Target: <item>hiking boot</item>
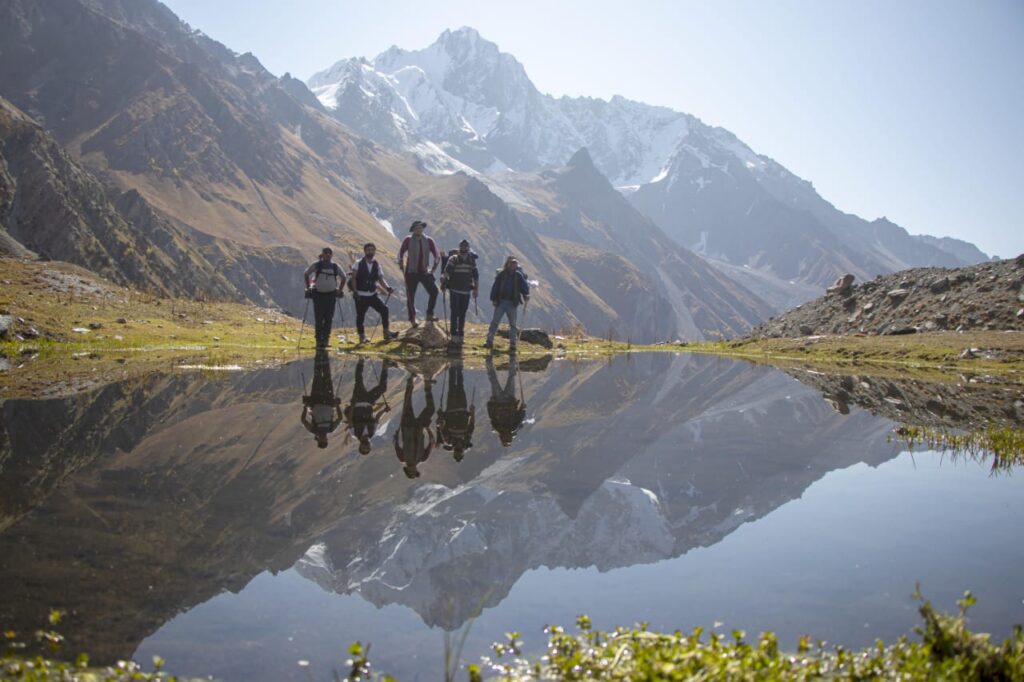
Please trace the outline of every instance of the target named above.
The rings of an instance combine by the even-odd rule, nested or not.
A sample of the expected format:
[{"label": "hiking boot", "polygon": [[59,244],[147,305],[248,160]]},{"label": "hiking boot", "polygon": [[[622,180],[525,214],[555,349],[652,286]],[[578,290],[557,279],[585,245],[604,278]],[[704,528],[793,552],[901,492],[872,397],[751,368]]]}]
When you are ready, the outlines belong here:
[{"label": "hiking boot", "polygon": [[398,338],[399,334],[398,332],[385,331],[383,337],[385,341],[389,341]]},{"label": "hiking boot", "polygon": [[438,319],[433,313],[428,313],[425,319],[426,319],[427,322],[435,322],[439,321],[439,317]]},{"label": "hiking boot", "polygon": [[359,344],[364,344],[368,343],[368,338],[364,335],[360,335],[359,340]]}]

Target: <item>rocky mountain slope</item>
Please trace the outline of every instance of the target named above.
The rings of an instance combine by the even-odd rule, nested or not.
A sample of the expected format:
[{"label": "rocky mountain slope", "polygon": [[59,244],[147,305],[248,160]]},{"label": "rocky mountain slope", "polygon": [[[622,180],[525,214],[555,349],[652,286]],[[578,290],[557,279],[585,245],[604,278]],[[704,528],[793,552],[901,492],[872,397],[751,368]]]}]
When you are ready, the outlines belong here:
[{"label": "rocky mountain slope", "polygon": [[[563,164],[577,149],[585,146],[604,175],[679,243],[735,268],[747,268],[760,273],[759,290],[764,287],[780,309],[807,298],[807,285],[822,286],[847,270],[864,278],[909,267],[926,265],[957,266],[986,259],[983,253],[962,241],[912,237],[903,228],[883,219],[871,222],[841,212],[818,195],[812,186],[769,158],[757,154],[728,131],[708,125],[690,115],[617,97],[607,101],[591,98],[555,98],[538,92],[520,63],[470,28],[444,32],[431,47],[410,51],[393,47],[373,59],[345,59],[311,77],[307,83],[327,109],[354,129],[379,143],[415,152],[426,166],[440,173],[469,168],[483,175]],[[752,281],[744,272],[727,269],[745,283]]]},{"label": "rocky mountain slope", "polygon": [[[214,240],[204,245],[156,214],[138,193],[129,189],[111,201],[99,180],[70,155],[34,121],[8,101],[0,97],[0,254],[18,257],[37,256],[76,263],[119,284],[131,283],[145,290],[165,295],[202,296],[233,300],[241,299],[247,284],[261,281],[258,273],[221,270]],[[233,255],[240,260],[247,256],[244,250]]]},{"label": "rocky mountain slope", "polygon": [[879,277],[826,295],[761,324],[750,335],[754,337],[789,337],[830,334],[902,334],[936,330],[1024,330],[1024,255],[1015,259],[997,261],[956,269],[934,268],[917,268]]},{"label": "rocky mountain slope", "polygon": [[[0,7],[0,93],[44,128],[67,152],[67,161],[95,178],[76,202],[114,205],[108,229],[93,221],[82,227],[80,254],[61,246],[64,225],[51,214],[34,216],[42,226],[21,225],[18,235],[35,234],[30,247],[8,234],[8,251],[25,248],[103,270],[113,279],[143,285],[176,279],[205,295],[246,298],[296,311],[302,309],[298,271],[325,242],[333,245],[344,263],[367,241],[376,241],[384,255],[387,273],[398,280],[391,258],[409,222],[424,217],[445,249],[467,236],[481,255],[485,272],[497,267],[507,253],[519,254],[530,276],[542,283],[531,307],[531,322],[556,329],[580,326],[600,335],[622,324],[620,303],[606,302],[607,284],[629,267],[615,252],[582,244],[568,250],[556,248],[522,223],[503,198],[474,176],[427,174],[418,159],[361,138],[325,111],[303,84],[287,76],[275,78],[251,55],[238,55],[182,23],[156,0],[55,0],[46,4],[15,0]],[[734,296],[706,302],[708,329],[728,335],[740,334],[759,318],[754,296],[736,288]],[[655,305],[631,313],[628,323],[638,329],[633,338],[650,341],[667,326]],[[109,242],[102,229],[138,243],[132,250],[107,246],[104,264],[85,246]],[[155,260],[153,273],[142,272],[128,257],[136,253]],[[694,301],[700,292],[682,292]],[[401,287],[393,303],[402,304]],[[161,263],[175,271],[160,272]]]},{"label": "rocky mountain slope", "polygon": [[[617,255],[622,265],[611,268],[613,278],[607,282],[601,297],[615,308],[623,328],[633,334],[633,338],[674,338],[701,339],[716,335],[715,329],[739,329],[751,320],[762,319],[770,313],[770,308],[690,251],[673,242],[652,222],[633,208],[597,169],[587,149],[575,153],[567,165],[533,172],[502,173],[496,179],[516,193],[517,200],[511,204],[523,222],[538,232],[563,244],[580,243]],[[568,246],[561,249],[573,272],[589,282],[598,278],[586,277],[587,260],[575,256],[575,248]],[[657,320],[661,325],[642,334],[644,321]]]}]

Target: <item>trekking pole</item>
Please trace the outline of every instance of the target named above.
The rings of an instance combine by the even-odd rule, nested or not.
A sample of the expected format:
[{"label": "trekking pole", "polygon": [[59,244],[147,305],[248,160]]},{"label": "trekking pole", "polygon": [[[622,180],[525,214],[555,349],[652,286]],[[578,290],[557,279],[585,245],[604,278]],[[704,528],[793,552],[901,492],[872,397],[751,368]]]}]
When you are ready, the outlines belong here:
[{"label": "trekking pole", "polygon": [[308,311],[310,299],[307,298],[304,313],[302,320],[302,324],[300,327],[300,333],[298,339],[297,347],[297,351],[301,348],[301,340],[304,328],[305,321]]},{"label": "trekking pole", "polygon": [[528,297],[524,303],[523,314],[521,322],[519,326],[518,340],[522,340],[522,334],[525,327],[526,316],[529,299]]},{"label": "trekking pole", "polygon": [[446,301],[447,288],[442,291],[442,299],[444,315],[444,323],[445,333],[449,335],[448,322],[448,317]]},{"label": "trekking pole", "polygon": [[[375,324],[369,340],[372,344],[373,339],[374,339],[377,327],[380,325],[382,317],[378,312],[378,320]],[[389,292],[386,297],[384,302],[384,306],[387,307],[389,300],[391,296],[391,292]]]}]

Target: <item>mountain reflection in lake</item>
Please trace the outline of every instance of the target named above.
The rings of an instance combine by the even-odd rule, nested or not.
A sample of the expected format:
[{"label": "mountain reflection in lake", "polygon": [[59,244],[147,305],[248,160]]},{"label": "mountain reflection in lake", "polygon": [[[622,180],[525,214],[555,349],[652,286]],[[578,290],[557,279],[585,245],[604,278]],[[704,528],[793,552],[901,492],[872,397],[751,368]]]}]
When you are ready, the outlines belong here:
[{"label": "mountain reflection in lake", "polygon": [[[914,583],[944,609],[966,588],[980,595],[971,625],[1003,636],[1024,617],[1019,569],[1024,563],[1024,503],[1019,476],[991,477],[983,465],[945,460],[932,453],[904,453],[887,439],[894,422],[860,409],[865,382],[815,389],[777,370],[713,357],[653,354],[583,362],[499,358],[479,369],[438,360],[415,366],[325,356],[272,369],[214,377],[178,373],[111,385],[85,396],[47,401],[5,401],[0,422],[0,626],[27,632],[41,625],[48,607],[64,608],[69,653],[88,650],[96,662],[161,654],[175,673],[233,679],[306,678],[305,659],[318,680],[343,667],[348,642],[371,641],[374,666],[407,681],[441,676],[444,631],[471,627],[463,657],[473,661],[506,632],[517,629],[534,651],[543,643],[542,626],[587,612],[599,628],[644,621],[656,628],[774,629],[788,646],[804,633],[854,646],[903,634],[915,623]],[[1014,394],[994,397],[1004,418],[1017,419]]]}]

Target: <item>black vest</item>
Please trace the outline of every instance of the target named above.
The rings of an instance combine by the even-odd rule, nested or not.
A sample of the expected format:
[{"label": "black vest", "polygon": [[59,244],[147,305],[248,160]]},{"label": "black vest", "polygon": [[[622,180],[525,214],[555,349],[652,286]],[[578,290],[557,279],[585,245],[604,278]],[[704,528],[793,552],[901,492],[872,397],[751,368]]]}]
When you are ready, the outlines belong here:
[{"label": "black vest", "polygon": [[376,284],[380,277],[380,265],[375,259],[371,268],[367,263],[364,257],[358,261],[356,271],[355,282],[356,290],[363,292],[376,292]]}]

